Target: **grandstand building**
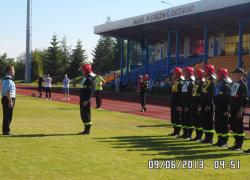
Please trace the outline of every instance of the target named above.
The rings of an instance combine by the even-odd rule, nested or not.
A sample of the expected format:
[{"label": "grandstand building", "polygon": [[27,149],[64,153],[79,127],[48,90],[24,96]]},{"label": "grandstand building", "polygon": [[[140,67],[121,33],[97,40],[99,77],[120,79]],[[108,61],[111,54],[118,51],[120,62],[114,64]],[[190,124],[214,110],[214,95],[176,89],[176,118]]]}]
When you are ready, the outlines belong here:
[{"label": "grandstand building", "polygon": [[120,78],[122,82],[135,82],[137,74],[148,73],[151,78],[160,80],[166,77],[175,66],[193,66],[203,63],[211,63],[218,67],[224,66],[231,70],[238,66],[243,68],[248,71],[250,70],[250,0],[202,0],[196,2],[183,5],[151,13],[138,16],[110,22],[94,27],[95,34],[118,38],[120,42],[121,52],[120,58],[121,66]]}]

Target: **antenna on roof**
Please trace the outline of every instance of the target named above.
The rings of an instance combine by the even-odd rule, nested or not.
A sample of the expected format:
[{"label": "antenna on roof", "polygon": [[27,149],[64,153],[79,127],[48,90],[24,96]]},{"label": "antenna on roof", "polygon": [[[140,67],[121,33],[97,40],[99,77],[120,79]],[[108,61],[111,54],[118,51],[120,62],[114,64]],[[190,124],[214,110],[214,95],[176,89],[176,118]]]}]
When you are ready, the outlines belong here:
[{"label": "antenna on roof", "polygon": [[173,4],[170,3],[162,0],[160,2],[164,4],[169,5],[172,7],[173,7]]}]

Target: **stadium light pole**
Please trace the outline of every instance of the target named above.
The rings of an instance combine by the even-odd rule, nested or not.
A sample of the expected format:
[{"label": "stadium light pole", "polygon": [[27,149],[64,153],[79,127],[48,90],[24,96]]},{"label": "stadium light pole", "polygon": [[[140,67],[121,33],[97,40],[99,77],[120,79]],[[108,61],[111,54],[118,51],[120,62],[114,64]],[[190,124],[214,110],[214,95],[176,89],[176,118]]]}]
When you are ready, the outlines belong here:
[{"label": "stadium light pole", "polygon": [[162,0],[163,1],[159,1],[164,4],[169,5],[172,7],[173,7],[173,4],[170,3]]},{"label": "stadium light pole", "polygon": [[31,51],[31,0],[27,0],[27,14],[26,35],[26,55],[25,72],[25,82],[31,82],[31,58],[32,60]]}]

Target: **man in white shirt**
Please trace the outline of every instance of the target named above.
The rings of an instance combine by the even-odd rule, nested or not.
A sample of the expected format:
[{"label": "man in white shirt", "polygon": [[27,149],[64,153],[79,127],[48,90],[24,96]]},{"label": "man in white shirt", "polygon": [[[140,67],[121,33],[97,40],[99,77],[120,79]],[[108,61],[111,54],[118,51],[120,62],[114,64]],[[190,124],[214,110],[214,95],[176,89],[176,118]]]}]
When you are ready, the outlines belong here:
[{"label": "man in white shirt", "polygon": [[69,89],[70,85],[68,84],[70,84],[70,80],[67,75],[68,74],[65,74],[65,78],[63,80],[63,90],[64,96],[63,100],[70,100],[69,95]]},{"label": "man in white shirt", "polygon": [[13,78],[15,74],[14,66],[9,65],[6,69],[6,75],[2,83],[2,99],[1,99],[3,110],[3,115],[2,132],[4,136],[6,136],[10,135],[10,125],[12,120],[13,112],[15,104],[16,94],[16,89],[15,84],[13,80]]},{"label": "man in white shirt", "polygon": [[44,80],[45,81],[45,85],[46,99],[52,100],[51,99],[51,90],[52,84],[51,86],[52,80],[52,79],[49,74],[48,74]]}]

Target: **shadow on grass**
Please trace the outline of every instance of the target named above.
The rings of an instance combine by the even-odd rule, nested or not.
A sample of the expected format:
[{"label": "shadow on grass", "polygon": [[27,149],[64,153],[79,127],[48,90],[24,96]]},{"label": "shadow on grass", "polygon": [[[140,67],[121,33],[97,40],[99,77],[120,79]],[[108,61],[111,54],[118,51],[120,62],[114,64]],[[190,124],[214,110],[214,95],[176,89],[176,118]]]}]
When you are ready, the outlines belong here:
[{"label": "shadow on grass", "polygon": [[176,139],[172,137],[162,136],[116,136],[118,137],[100,138],[93,138],[101,143],[108,143],[114,148],[121,149],[125,149],[129,152],[134,152],[132,151],[141,152],[142,156],[175,156],[170,158],[166,158],[169,160],[173,159],[176,160],[185,160],[204,159],[202,160],[210,159],[223,158],[227,157],[238,156],[242,154],[235,152],[230,151],[225,148],[221,148],[209,145],[183,140]]},{"label": "shadow on grass", "polygon": [[53,137],[68,136],[78,136],[82,135],[77,133],[73,133],[71,134],[26,134],[16,135],[6,136],[0,135],[0,138],[34,138],[49,137]]}]

